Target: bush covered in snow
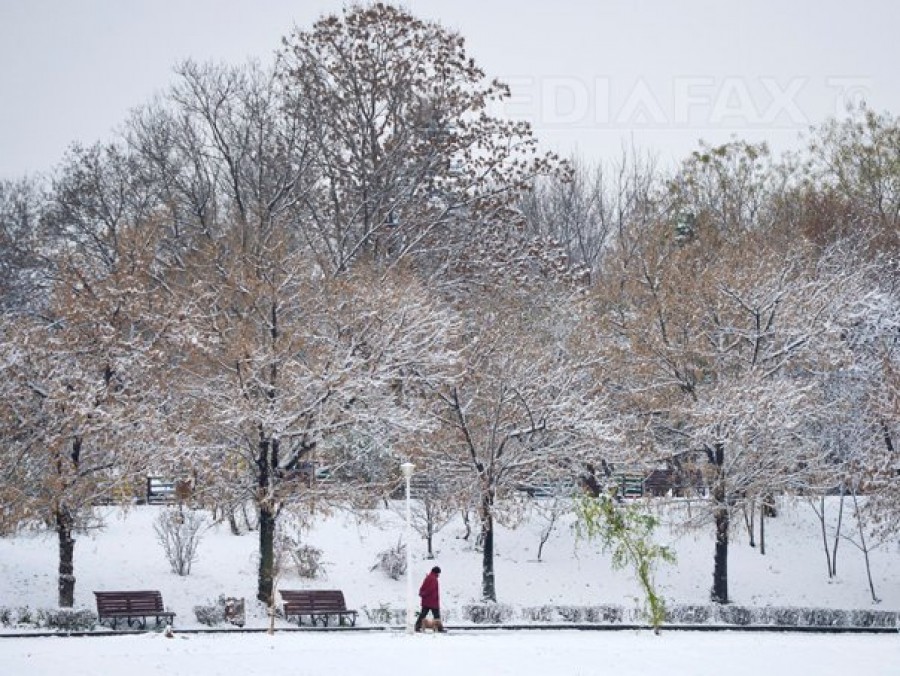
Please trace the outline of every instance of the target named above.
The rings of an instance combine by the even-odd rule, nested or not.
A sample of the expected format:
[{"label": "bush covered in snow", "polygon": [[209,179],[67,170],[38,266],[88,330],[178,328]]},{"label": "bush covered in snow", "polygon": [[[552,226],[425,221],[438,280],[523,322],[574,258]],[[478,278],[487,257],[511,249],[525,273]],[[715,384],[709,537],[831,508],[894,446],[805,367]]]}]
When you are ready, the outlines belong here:
[{"label": "bush covered in snow", "polygon": [[462,609],[462,614],[464,619],[477,624],[502,624],[508,622],[515,617],[514,609],[509,605],[497,603],[467,604]]},{"label": "bush covered in snow", "polygon": [[202,513],[180,508],[168,510],[160,513],[154,525],[158,541],[162,547],[173,572],[180,576],[186,576],[190,574],[192,564],[196,561],[199,544],[201,540],[201,531],[208,526],[208,518]]},{"label": "bush covered in snow", "polygon": [[405,624],[405,619],[406,611],[402,608],[394,608],[387,604],[381,604],[376,607],[371,607],[363,606],[362,609],[368,622],[375,625],[394,625],[401,626]]},{"label": "bush covered in snow", "polygon": [[399,541],[396,546],[390,548],[382,551],[378,554],[376,563],[372,568],[372,570],[378,569],[385,573],[391,580],[399,580],[406,572],[407,568],[406,545]]},{"label": "bush covered in snow", "polygon": [[299,545],[291,551],[292,556],[297,574],[302,578],[307,579],[317,579],[324,578],[326,574],[322,550],[310,545]]},{"label": "bush covered in snow", "polygon": [[198,622],[207,626],[216,626],[226,622],[240,627],[244,627],[245,619],[244,600],[221,595],[214,603],[207,605],[199,605],[194,607],[194,612]]},{"label": "bush covered in snow", "polygon": [[[723,625],[746,626],[848,628],[894,628],[900,626],[897,611],[848,610],[795,607],[756,607],[710,604],[706,605],[673,605],[666,608],[665,625]],[[565,605],[546,605],[521,608],[518,614],[510,605],[490,604],[469,604],[463,608],[463,619],[478,624],[508,624],[513,622],[619,625],[645,625],[647,619],[636,609],[608,604],[583,606]]]},{"label": "bush covered in snow", "polygon": [[70,609],[66,608],[48,609],[33,609],[28,607],[12,608],[0,608],[0,624],[4,627],[12,627],[42,629],[66,631],[91,631],[97,626],[98,620],[96,613],[88,609]]}]

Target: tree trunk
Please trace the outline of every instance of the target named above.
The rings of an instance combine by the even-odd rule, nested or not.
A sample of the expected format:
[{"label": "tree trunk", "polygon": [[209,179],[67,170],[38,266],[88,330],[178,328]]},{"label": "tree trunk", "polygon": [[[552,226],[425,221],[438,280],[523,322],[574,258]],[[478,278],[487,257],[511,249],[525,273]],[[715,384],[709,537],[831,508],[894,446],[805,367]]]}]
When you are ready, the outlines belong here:
[{"label": "tree trunk", "polygon": [[834,538],[833,549],[831,557],[832,572],[832,576],[837,576],[837,561],[838,547],[841,539],[842,525],[844,506],[844,501],[846,493],[844,484],[842,482],[840,489],[840,495],[838,515]]},{"label": "tree trunk", "polygon": [[554,522],[552,521],[546,528],[541,531],[539,539],[539,544],[537,552],[537,561],[542,561],[542,553],[543,549],[549,538],[554,526]]},{"label": "tree trunk", "polygon": [[74,604],[74,590],[75,586],[74,565],[74,552],[75,540],[72,534],[73,526],[73,517],[67,508],[61,507],[55,511],[56,528],[59,548],[58,583],[58,603],[61,608],[71,608]]},{"label": "tree trunk", "polygon": [[463,509],[461,513],[463,522],[465,527],[465,531],[462,539],[467,541],[471,535],[471,522],[468,509]]},{"label": "tree trunk", "polygon": [[726,604],[729,602],[728,595],[728,578],[727,569],[728,559],[729,517],[727,505],[722,504],[715,509],[716,538],[714,560],[713,585],[711,595],[711,600],[716,603]]},{"label": "tree trunk", "polygon": [[257,598],[267,604],[271,604],[274,588],[274,547],[276,520],[273,510],[266,504],[260,504],[259,509],[259,561]]},{"label": "tree trunk", "polygon": [[427,559],[434,559],[433,548],[433,539],[435,531],[435,506],[430,499],[425,498],[423,502],[425,517],[425,524],[427,552]]},{"label": "tree trunk", "polygon": [[241,511],[243,518],[245,527],[247,531],[251,531],[255,530],[256,526],[251,520],[250,515],[248,511],[246,501],[241,501]]},{"label": "tree trunk", "polygon": [[236,519],[234,506],[227,508],[227,518],[231,534],[235,536],[240,536],[241,532]]},{"label": "tree trunk", "polygon": [[261,431],[258,450],[257,465],[258,495],[259,561],[257,599],[267,604],[273,604],[275,569],[275,535],[277,515],[272,493],[274,478],[274,471],[278,466],[278,447],[277,440],[266,438]]},{"label": "tree trunk", "polygon": [[833,574],[831,558],[828,546],[828,542],[825,517],[826,506],[825,503],[825,497],[824,495],[820,497],[820,505],[821,511],[815,509],[813,504],[813,508],[816,513],[819,520],[827,566],[828,575],[829,579],[833,578]]},{"label": "tree trunk", "polygon": [[858,502],[856,490],[852,494],[854,509],[857,519],[858,530],[860,538],[860,548],[864,555],[865,565],[868,582],[872,599],[874,603],[880,603],[881,599],[877,597],[872,576],[871,569],[869,551],[865,535],[865,530],[862,516]]},{"label": "tree trunk", "polygon": [[750,501],[749,509],[745,504],[743,511],[745,524],[748,531],[749,539],[749,545],[752,549],[756,547],[755,534],[755,526],[754,522],[755,512],[755,505],[753,501]]},{"label": "tree trunk", "polygon": [[727,570],[728,558],[729,530],[730,524],[724,473],[724,448],[723,444],[717,444],[714,450],[714,462],[717,469],[712,494],[714,509],[716,532],[713,579],[713,584],[711,592],[711,600],[716,603],[726,604],[729,602],[728,595],[728,577]]},{"label": "tree trunk", "polygon": [[765,500],[764,500],[760,508],[760,553],[764,556],[766,552],[765,529],[765,523],[768,512]]},{"label": "tree trunk", "polygon": [[490,496],[485,496],[483,500],[481,517],[482,527],[481,531],[483,546],[482,591],[482,600],[496,602],[496,596],[493,555],[494,547],[494,538],[492,508],[492,500]]}]

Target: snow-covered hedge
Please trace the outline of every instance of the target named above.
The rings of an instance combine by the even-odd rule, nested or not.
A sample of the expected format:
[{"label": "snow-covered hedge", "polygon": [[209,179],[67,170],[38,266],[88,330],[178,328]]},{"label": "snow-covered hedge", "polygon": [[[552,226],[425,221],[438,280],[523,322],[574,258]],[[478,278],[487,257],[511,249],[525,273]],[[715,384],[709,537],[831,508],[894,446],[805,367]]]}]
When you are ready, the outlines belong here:
[{"label": "snow-covered hedge", "polygon": [[463,607],[462,612],[463,619],[478,624],[502,624],[507,623],[514,619],[516,614],[514,608],[508,605],[496,603],[485,603],[483,604],[470,604]]},{"label": "snow-covered hedge", "polygon": [[[667,607],[664,625],[722,626],[788,628],[845,628],[900,629],[900,612],[857,609],[851,610],[797,607],[757,607],[709,604],[705,605],[674,605]],[[646,619],[637,609],[614,605],[575,606],[571,605],[546,605],[517,609],[509,605],[493,603],[473,604],[462,606],[458,618],[452,609],[447,609],[444,620],[478,624],[512,625],[517,623],[549,624],[647,625]],[[96,613],[88,609],[43,609],[0,607],[0,627],[68,631],[90,631],[98,626]],[[199,623],[211,626],[227,623],[243,626],[243,602],[239,618],[229,616],[227,599],[221,598],[214,603],[193,608]],[[392,608],[387,604],[374,608],[363,608],[368,623],[374,625],[402,625],[405,621],[405,610]]]},{"label": "snow-covered hedge", "polygon": [[[794,627],[883,628],[900,628],[896,611],[856,610],[795,607],[757,607],[709,604],[705,605],[673,605],[666,608],[665,625],[716,625]],[[496,604],[471,604],[463,608],[463,619],[475,623],[501,624],[514,622],[588,624],[646,624],[646,618],[637,609],[614,605],[574,606],[570,605],[547,605],[522,608],[518,613],[508,606]]]},{"label": "snow-covered hedge", "polygon": [[383,604],[377,607],[362,606],[362,610],[369,624],[378,625],[404,625],[406,621],[406,610],[403,608],[393,608],[388,604]]},{"label": "snow-covered hedge", "polygon": [[11,608],[7,607],[0,607],[0,626],[15,628],[42,629],[66,631],[87,631],[92,630],[96,627],[98,620],[96,613],[88,609],[68,609],[64,608],[48,609],[32,609],[28,607]]},{"label": "snow-covered hedge", "polygon": [[740,626],[820,627],[896,628],[898,624],[898,613],[894,611],[858,610],[848,610],[821,608],[791,607],[751,607],[735,605],[717,606],[709,606],[709,614],[704,618],[697,614],[698,606],[674,606],[667,613],[666,622],[673,624],[703,624],[707,623],[730,624]]},{"label": "snow-covered hedge", "polygon": [[608,605],[598,605],[596,606],[559,606],[556,610],[559,617],[562,621],[572,623],[607,624],[617,624],[626,621],[627,615],[626,611],[622,606]]}]

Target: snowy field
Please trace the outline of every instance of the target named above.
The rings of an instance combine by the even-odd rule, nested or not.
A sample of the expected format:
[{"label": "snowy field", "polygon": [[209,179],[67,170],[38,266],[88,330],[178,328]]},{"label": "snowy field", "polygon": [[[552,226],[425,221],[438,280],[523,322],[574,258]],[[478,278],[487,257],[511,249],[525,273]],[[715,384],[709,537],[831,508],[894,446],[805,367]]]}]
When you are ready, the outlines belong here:
[{"label": "snowy field", "polygon": [[[190,576],[173,575],[152,527],[162,507],[139,506],[126,513],[111,508],[102,510],[107,527],[78,536],[75,552],[76,607],[95,609],[93,590],[159,588],[167,605],[177,613],[176,628],[202,627],[194,617],[193,606],[213,603],[220,595],[247,599],[249,627],[265,627],[265,612],[255,602],[258,541],[256,531],[233,537],[225,523],[206,529]],[[874,586],[881,603],[872,603],[862,553],[847,539],[839,542],[837,577],[828,579],[820,527],[811,508],[802,502],[783,505],[780,517],[766,521],[766,555],[749,546],[745,529],[735,529],[728,559],[731,602],[751,606],[797,606],[851,609],[900,610],[900,550],[896,541],[883,542],[870,553]],[[557,524],[537,561],[540,529],[546,524],[535,514],[529,514],[519,529],[497,528],[495,565],[498,602],[517,609],[552,604],[588,605],[617,604],[633,609],[640,592],[627,571],[614,571],[596,544],[576,538],[569,518]],[[277,583],[281,588],[338,588],[344,591],[348,605],[360,611],[360,624],[367,624],[366,610],[405,607],[405,579],[392,580],[379,570],[373,570],[378,553],[395,546],[404,535],[402,501],[390,510],[375,510],[363,515],[336,514],[317,518],[313,528],[300,532],[301,541],[322,551],[326,577],[309,581],[287,571]],[[0,607],[55,608],[57,596],[57,541],[53,533],[33,533],[0,539]],[[435,562],[442,567],[441,586],[443,611],[451,624],[460,620],[462,607],[480,599],[481,555],[463,535],[462,523],[454,520],[437,533],[434,543],[436,560],[426,560],[423,540],[413,540],[413,575],[416,585]],[[661,529],[658,536],[674,549],[679,562],[659,569],[658,584],[667,603],[707,604],[712,578],[713,536],[711,525],[695,532]],[[845,512],[843,530],[848,535],[855,534],[852,517]],[[831,503],[828,514],[836,517],[838,507]]]},{"label": "snowy field", "polygon": [[[900,674],[900,635],[874,635],[665,631],[658,637],[647,631],[505,630],[463,629],[463,607],[480,599],[480,555],[466,539],[461,521],[450,522],[435,538],[436,560],[426,560],[421,540],[413,541],[415,586],[434,563],[441,565],[442,604],[452,633],[445,636],[408,636],[399,631],[325,633],[295,632],[214,635],[181,633],[177,630],[202,628],[192,609],[211,604],[221,595],[243,597],[247,602],[247,628],[263,629],[267,622],[264,608],[255,602],[257,533],[233,536],[223,523],[206,529],[192,573],[185,578],[172,574],[152,527],[162,507],[137,506],[127,513],[105,507],[106,528],[79,536],[76,546],[76,608],[94,609],[94,589],[160,589],[167,606],[177,613],[174,639],[158,633],[122,637],[42,638],[24,636],[28,629],[0,626],[0,632],[24,634],[13,638],[0,638],[0,675],[11,676],[38,674],[242,674],[345,674],[358,671],[373,676],[423,670],[430,674],[644,674],[659,671],[671,676],[713,674],[756,674]],[[897,611],[900,607],[900,551],[895,540],[882,543],[870,555],[878,604],[872,601],[861,552],[849,541],[839,543],[837,578],[828,579],[819,524],[808,504],[783,505],[780,517],[766,522],[767,554],[748,546],[746,531],[736,529],[729,562],[732,602],[752,606],[796,606]],[[549,604],[636,606],[638,591],[628,573],[614,570],[595,544],[576,539],[570,519],[557,524],[537,561],[541,520],[532,513],[518,529],[500,528],[497,535],[496,582],[499,602],[515,610]],[[277,582],[281,588],[341,588],[349,606],[360,610],[359,626],[372,626],[371,610],[405,608],[405,579],[391,580],[374,566],[378,553],[397,544],[403,533],[402,503],[363,515],[336,514],[316,519],[315,527],[299,532],[303,542],[322,550],[326,576],[309,582],[288,571]],[[35,533],[0,539],[0,608],[55,608],[57,543],[54,535]],[[659,586],[667,602],[706,604],[711,581],[713,548],[711,526],[697,533],[664,528],[659,536],[674,548],[679,563],[659,569]],[[846,512],[844,528],[852,532]],[[292,626],[279,619],[275,627]]]}]

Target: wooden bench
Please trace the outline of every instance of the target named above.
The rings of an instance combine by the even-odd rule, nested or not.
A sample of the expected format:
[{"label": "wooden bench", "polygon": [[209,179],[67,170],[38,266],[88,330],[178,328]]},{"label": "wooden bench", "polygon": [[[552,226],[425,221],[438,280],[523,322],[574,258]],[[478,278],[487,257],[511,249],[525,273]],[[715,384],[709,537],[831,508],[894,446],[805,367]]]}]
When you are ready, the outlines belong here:
[{"label": "wooden bench", "polygon": [[279,590],[284,602],[284,618],[297,617],[298,624],[302,624],[303,617],[308,616],[313,626],[317,625],[320,620],[327,628],[330,617],[337,617],[340,625],[344,625],[345,621],[349,621],[350,626],[355,626],[356,619],[358,614],[356,610],[347,609],[343,593],[339,590]]},{"label": "wooden bench", "polygon": [[119,620],[124,619],[130,627],[146,628],[147,618],[151,617],[155,618],[156,626],[160,625],[164,620],[166,624],[172,624],[175,612],[166,611],[159,591],[143,590],[145,591],[95,591],[98,617],[100,624],[107,620],[112,622],[112,628],[116,629]]}]

